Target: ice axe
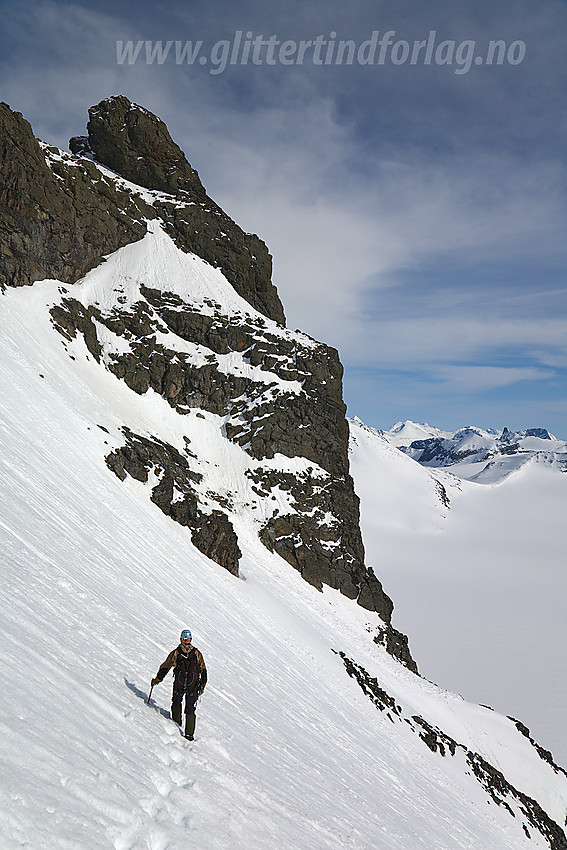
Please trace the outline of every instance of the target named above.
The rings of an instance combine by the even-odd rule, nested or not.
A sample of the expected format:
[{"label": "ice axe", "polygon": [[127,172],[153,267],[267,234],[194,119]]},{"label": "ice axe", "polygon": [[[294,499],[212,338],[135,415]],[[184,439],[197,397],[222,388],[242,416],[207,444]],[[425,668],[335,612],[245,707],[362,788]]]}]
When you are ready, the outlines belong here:
[{"label": "ice axe", "polygon": [[153,689],[154,685],[152,681],[148,697],[146,701],[146,704],[149,705]]}]

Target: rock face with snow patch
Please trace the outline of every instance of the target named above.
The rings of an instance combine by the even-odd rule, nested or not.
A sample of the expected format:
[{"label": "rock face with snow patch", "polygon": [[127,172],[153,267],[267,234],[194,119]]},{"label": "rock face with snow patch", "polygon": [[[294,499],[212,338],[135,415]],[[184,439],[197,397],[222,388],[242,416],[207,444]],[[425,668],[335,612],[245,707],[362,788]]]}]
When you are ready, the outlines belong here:
[{"label": "rock face with snow patch", "polygon": [[183,454],[170,445],[158,439],[152,439],[132,433],[129,428],[123,427],[126,444],[110,453],[106,459],[107,465],[121,480],[125,480],[127,475],[146,484],[151,473],[158,469],[160,473],[159,480],[151,490],[151,499],[167,516],[192,530],[192,542],[202,552],[233,574],[238,576],[238,567],[241,554],[234,529],[226,514],[217,509],[205,514],[200,508],[192,483],[199,483],[202,478],[200,474],[191,470],[186,458],[187,448]]},{"label": "rock face with snow patch", "polygon": [[164,122],[151,113],[122,96],[105,99],[89,109],[88,136],[70,140],[70,149],[84,153],[91,152],[95,159],[132,183],[164,194],[162,198],[153,198],[153,205],[166,230],[183,250],[192,252],[220,268],[239,294],[261,313],[281,323],[285,321],[283,308],[271,279],[272,263],[266,246],[256,235],[244,233],[206,193],[197,172],[191,167],[182,151],[172,139]]},{"label": "rock face with snow patch", "polygon": [[[38,143],[28,122],[2,102],[0,106],[0,207],[3,222],[0,231],[0,286],[23,285],[50,276],[71,284],[100,262],[105,255],[140,238],[146,231],[145,220],[160,217],[179,246],[220,267],[235,289],[259,311],[281,323],[285,322],[283,308],[271,279],[271,258],[264,243],[256,235],[244,233],[207,195],[197,174],[168,133],[166,125],[148,111],[119,96],[104,100],[89,110],[88,136],[71,138],[70,149],[79,156],[70,156],[55,148]],[[148,204],[142,193],[136,192],[125,181],[157,192]],[[96,167],[91,159],[113,170],[109,173]],[[126,180],[115,181],[116,172]]]},{"label": "rock face with snow patch", "polygon": [[[271,257],[259,238],[245,233],[207,196],[198,175],[157,117],[123,97],[112,97],[89,109],[88,135],[71,139],[72,155],[38,143],[26,121],[5,107],[2,113],[12,148],[6,150],[1,172],[8,177],[1,199],[7,210],[1,243],[8,248],[0,270],[2,286],[29,284],[45,276],[61,280],[60,297],[51,307],[52,323],[69,349],[78,344],[138,395],[157,394],[186,423],[198,416],[233,448],[229,452],[243,473],[237,486],[226,486],[187,436],[183,444],[172,445],[147,434],[120,429],[120,444],[107,455],[107,465],[121,480],[129,476],[150,486],[152,501],[168,516],[190,529],[193,543],[216,562],[238,575],[240,553],[235,527],[244,514],[251,517],[266,548],[279,554],[315,587],[331,586],[382,617],[388,630],[393,606],[371,568],[366,568],[359,522],[359,504],[349,472],[347,411],[342,398],[342,368],[336,350],[285,328],[283,309],[271,280]],[[386,643],[390,652],[410,664],[407,642],[392,633]]]},{"label": "rock face with snow patch", "polygon": [[26,285],[47,277],[52,277],[71,284],[100,262],[104,255],[141,238],[146,231],[145,218],[154,218],[156,214],[143,199],[107,177],[88,159],[66,156],[56,149],[40,144],[34,136],[30,125],[19,112],[14,112],[4,103],[0,103],[0,287]]}]

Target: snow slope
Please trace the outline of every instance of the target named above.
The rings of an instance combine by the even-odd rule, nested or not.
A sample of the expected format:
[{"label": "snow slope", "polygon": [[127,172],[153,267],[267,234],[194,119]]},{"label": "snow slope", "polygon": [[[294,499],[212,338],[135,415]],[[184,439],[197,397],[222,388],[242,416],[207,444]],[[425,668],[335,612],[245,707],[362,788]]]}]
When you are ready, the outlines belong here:
[{"label": "snow slope", "polygon": [[[189,532],[167,519],[147,497],[146,485],[128,478],[120,483],[103,459],[120,440],[119,427],[135,421],[138,432],[166,435],[174,444],[195,417],[181,417],[151,391],[140,397],[93,360],[79,339],[67,346],[53,329],[47,311],[56,283],[46,282],[0,295],[2,370],[0,437],[2,558],[3,684],[0,717],[6,774],[0,801],[2,847],[142,850],[249,848],[377,848],[385,850],[515,850],[563,846],[561,837],[550,843],[525,817],[526,799],[503,792],[504,806],[477,781],[466,751],[477,752],[562,825],[567,811],[567,777],[547,764],[511,721],[411,674],[372,641],[380,620],[331,589],[319,594],[287,564],[260,545],[248,513],[235,525],[243,554],[240,580],[210,561],[191,545]],[[210,682],[199,709],[196,742],[187,744],[168,717],[169,684],[155,688],[151,706],[144,705],[149,681],[185,626],[189,626],[208,663]],[[205,413],[200,434],[190,431],[208,458],[223,462],[232,487],[239,477],[234,453],[215,417]],[[379,710],[346,671],[340,651],[375,678],[394,702],[391,710]],[[463,745],[452,755],[432,751],[419,734],[417,716]]]},{"label": "snow slope", "polygon": [[[390,445],[380,433],[358,421],[351,422],[351,469],[361,501],[361,520],[368,563],[373,565],[394,600],[397,627],[410,635],[413,653],[422,674],[444,686],[522,720],[541,744],[552,751],[559,764],[567,764],[567,668],[565,664],[567,592],[565,561],[567,534],[564,518],[567,507],[567,476],[532,462],[494,486],[457,479],[448,469],[427,469]],[[443,485],[450,504],[441,498],[438,486]]]}]

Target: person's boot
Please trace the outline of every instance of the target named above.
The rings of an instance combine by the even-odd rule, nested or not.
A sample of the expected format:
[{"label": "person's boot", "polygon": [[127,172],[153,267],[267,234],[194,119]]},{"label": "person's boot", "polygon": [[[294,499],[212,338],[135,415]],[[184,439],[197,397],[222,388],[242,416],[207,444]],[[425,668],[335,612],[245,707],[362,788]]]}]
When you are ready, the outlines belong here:
[{"label": "person's boot", "polygon": [[174,721],[180,726],[182,725],[182,710],[181,705],[176,705],[172,704],[171,709],[171,716]]},{"label": "person's boot", "polygon": [[196,721],[196,714],[186,714],[185,725],[185,737],[189,740],[194,740],[194,736]]}]

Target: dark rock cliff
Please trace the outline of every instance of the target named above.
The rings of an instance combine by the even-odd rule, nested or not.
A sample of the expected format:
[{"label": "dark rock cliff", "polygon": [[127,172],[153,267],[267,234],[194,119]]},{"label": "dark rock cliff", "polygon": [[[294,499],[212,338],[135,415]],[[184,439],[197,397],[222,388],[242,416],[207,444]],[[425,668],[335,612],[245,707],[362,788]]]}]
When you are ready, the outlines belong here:
[{"label": "dark rock cliff", "polygon": [[[265,245],[256,235],[244,233],[206,193],[197,172],[188,163],[183,152],[171,138],[165,123],[151,113],[121,95],[104,100],[89,110],[88,138],[80,137],[80,145],[90,150],[97,161],[113,170],[132,183],[171,195],[185,202],[182,206],[166,198],[154,205],[159,216],[164,220],[167,231],[182,249],[196,254],[221,269],[238,293],[260,312],[280,323],[285,324],[284,310],[271,279],[272,266],[271,258]],[[71,151],[76,146],[76,139],[70,141]]]},{"label": "dark rock cliff", "polygon": [[[56,149],[40,145],[27,121],[4,103],[0,104],[0,287],[29,284],[49,276],[71,284],[101,262],[103,256],[141,238],[147,230],[143,219],[163,218],[167,230],[181,248],[194,253],[221,269],[240,295],[261,313],[283,324],[286,316],[271,278],[271,258],[264,243],[256,235],[244,233],[207,195],[196,172],[171,138],[163,121],[121,96],[109,98],[89,110],[88,137],[73,137],[69,148],[80,155],[61,160]],[[140,196],[106,178],[89,160],[89,156],[133,183],[165,194],[151,206]],[[48,167],[45,154],[53,153]]]},{"label": "dark rock cliff", "polygon": [[30,124],[18,112],[14,112],[4,103],[0,103],[0,287],[25,285],[47,277],[53,277],[71,284],[102,261],[103,256],[141,238],[147,230],[143,218],[156,218],[156,213],[139,198],[104,179],[99,170],[88,159],[74,158],[70,169],[57,159],[57,149],[51,148],[54,158],[50,168],[46,161],[46,150],[35,138]]},{"label": "dark rock cliff", "polygon": [[[389,625],[393,606],[373,571],[366,567],[359,522],[359,504],[349,472],[347,411],[342,398],[342,370],[337,351],[285,327],[283,310],[271,278],[271,257],[259,237],[245,233],[208,197],[197,174],[160,119],[123,97],[112,97],[89,109],[88,135],[71,139],[71,155],[37,142],[28,123],[4,104],[0,108],[1,286],[21,286],[49,276],[73,285],[107,255],[144,237],[151,221],[155,221],[183,252],[196,255],[221,271],[234,289],[253,309],[235,319],[218,302],[196,303],[161,286],[140,285],[135,303],[125,303],[118,290],[112,306],[87,301],[80,288],[66,287],[51,311],[53,324],[67,343],[82,337],[90,354],[138,394],[154,391],[182,416],[200,411],[220,418],[223,436],[242,450],[248,459],[247,486],[264,507],[284,493],[291,509],[267,511],[258,535],[266,547],[284,557],[312,586],[336,588],[368,610],[378,612],[391,632],[380,641],[405,664],[414,668],[406,643]],[[233,525],[236,509],[230,494],[207,491],[204,503],[203,476],[195,453],[122,429],[123,444],[107,456],[108,467],[122,480],[128,475],[142,481],[153,480],[152,499],[165,514],[190,529],[194,545],[237,576],[241,552]],[[302,471],[286,472],[270,463],[275,456],[303,460]],[[243,367],[229,369],[220,360],[228,354]],[[184,352],[183,345],[198,346],[200,360]],[[122,339],[116,348],[109,347],[108,339]]]}]

